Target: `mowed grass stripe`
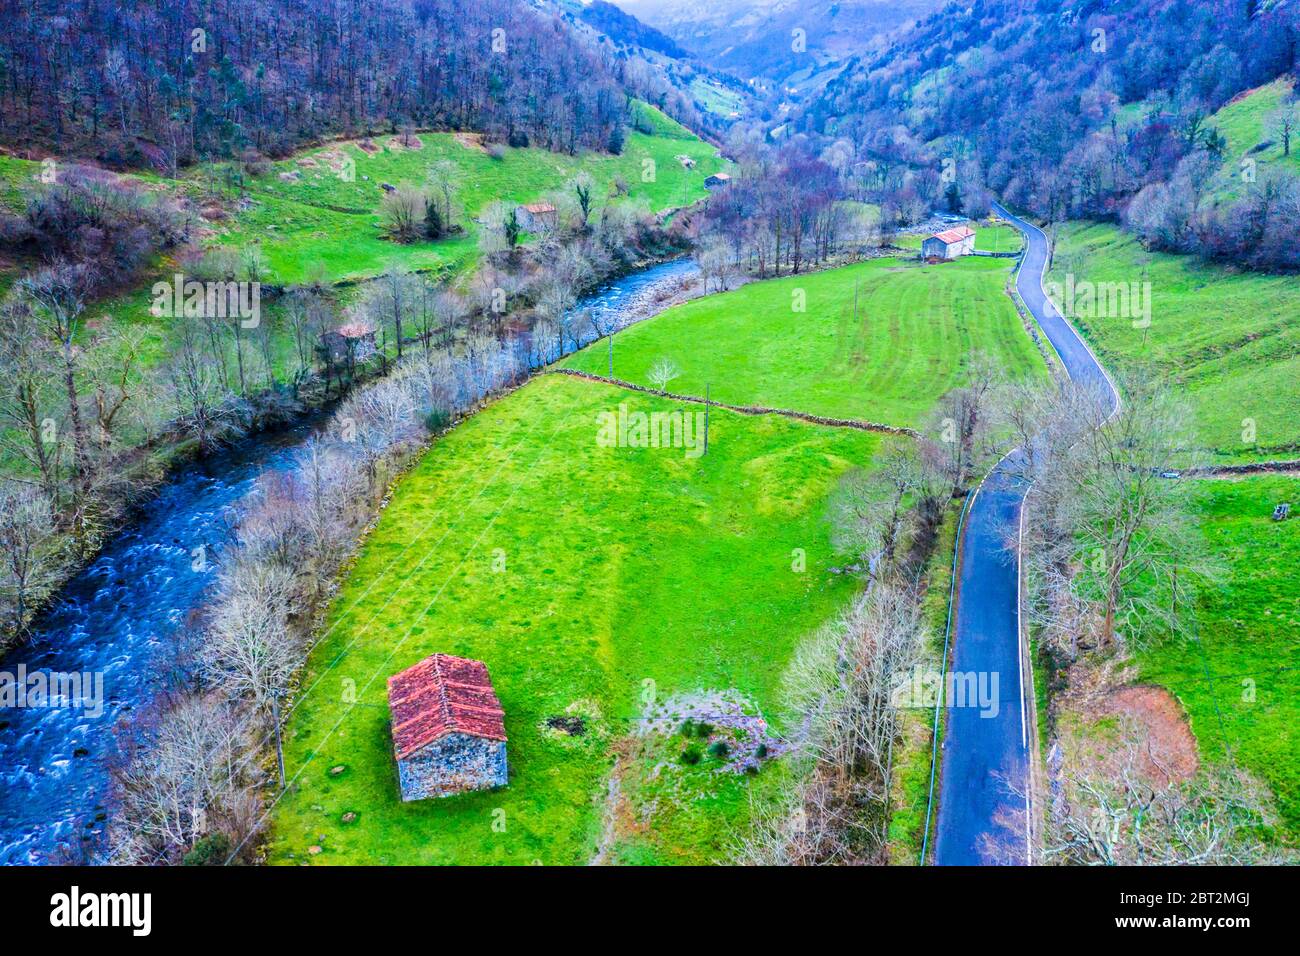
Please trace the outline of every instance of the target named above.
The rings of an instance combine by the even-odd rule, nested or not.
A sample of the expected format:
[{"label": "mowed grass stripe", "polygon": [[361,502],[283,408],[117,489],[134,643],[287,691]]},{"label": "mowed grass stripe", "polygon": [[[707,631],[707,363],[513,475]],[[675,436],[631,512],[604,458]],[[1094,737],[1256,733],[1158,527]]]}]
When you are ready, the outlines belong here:
[{"label": "mowed grass stripe", "polygon": [[1193,408],[1199,440],[1225,462],[1285,454],[1300,442],[1300,325],[1300,285],[1294,277],[1235,272],[1203,263],[1193,257],[1146,252],[1135,240],[1109,225],[1073,225],[1063,229],[1052,278],[1063,284],[1069,272],[1079,281],[1098,283],[1149,283],[1152,309],[1150,328],[1135,327],[1131,316],[1073,318],[1108,367],[1119,372],[1148,369],[1176,384]]},{"label": "mowed grass stripe", "polygon": [[[441,547],[455,526],[454,522],[446,525],[436,541],[431,542],[425,537],[443,515],[436,515],[407,540],[404,548],[390,556],[382,571],[372,577],[371,582],[348,606],[335,615],[332,622],[318,640],[323,640],[344,620],[366,600],[377,586],[387,583],[394,585],[387,598],[376,608],[372,604],[365,624],[355,630],[359,636],[383,612],[411,578],[389,575],[401,561],[403,570],[411,567],[410,561],[415,561],[414,569],[418,570],[432,553]],[[470,503],[476,503],[501,475],[503,470],[526,440],[514,443],[515,429],[501,436],[496,447],[503,448],[508,442],[512,446],[508,454],[498,462],[488,462],[478,486],[478,491]],[[302,702],[325,676],[327,668],[296,696],[290,712]],[[337,663],[352,645],[340,649],[332,664]],[[420,549],[410,554],[418,544]]]},{"label": "mowed grass stripe", "polygon": [[[669,389],[684,394],[703,395],[706,383],[713,398],[735,404],[756,404],[903,426],[919,424],[940,394],[963,383],[972,351],[985,351],[1013,376],[1046,375],[1041,358],[1025,333],[1013,305],[1003,292],[1009,265],[1002,260],[968,259],[932,266],[892,259],[880,259],[831,270],[753,284],[674,307],[655,319],[616,334],[615,377],[649,385],[649,371],[660,358],[669,358],[682,372]],[[565,366],[601,375],[607,371],[607,345],[601,342],[566,359]],[[805,298],[806,312],[793,311],[801,293]],[[858,297],[857,319],[853,317],[855,284]]]},{"label": "mowed grass stripe", "polygon": [[[400,486],[337,601],[344,608],[380,574],[410,575],[412,580],[359,635],[364,614],[342,621],[311,655],[309,674],[352,644],[321,689],[302,704],[289,726],[286,754],[291,775],[317,754],[276,810],[272,858],[279,863],[307,860],[306,847],[327,836],[317,862],[584,862],[595,847],[609,740],[631,730],[646,679],[661,693],[733,686],[773,711],[781,673],[795,643],[850,598],[854,584],[826,572],[833,559],[823,505],[838,476],[849,467],[868,464],[880,440],[873,434],[713,410],[710,455],[692,460],[680,449],[601,448],[596,443],[598,411],[673,409],[666,400],[550,375],[503,399],[443,438]],[[377,669],[395,671],[436,650],[485,659],[507,712],[512,779],[506,790],[410,805],[397,801],[383,680],[365,683]],[[534,439],[512,479],[466,509],[458,490],[476,470],[477,453],[499,444],[499,431],[523,426]],[[432,515],[459,510],[457,531],[421,567],[384,570],[392,553]],[[540,724],[580,698],[596,702],[603,719],[574,747],[545,737]],[[455,566],[495,513],[495,524],[462,567]],[[808,571],[791,570],[796,547],[807,551]],[[421,621],[422,607],[445,580],[446,590]],[[506,832],[494,830],[492,810],[505,811]],[[344,702],[349,685],[359,693],[356,707]],[[339,823],[349,810],[359,815],[352,825]],[[340,763],[348,769],[335,778],[327,770]],[[493,571],[493,560],[504,557],[506,571]]]}]

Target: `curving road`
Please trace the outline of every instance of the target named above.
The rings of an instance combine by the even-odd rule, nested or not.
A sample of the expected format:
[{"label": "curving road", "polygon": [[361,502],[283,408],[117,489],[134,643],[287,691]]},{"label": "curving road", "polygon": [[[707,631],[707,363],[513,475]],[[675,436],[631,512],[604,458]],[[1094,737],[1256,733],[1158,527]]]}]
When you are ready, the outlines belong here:
[{"label": "curving road", "polygon": [[[1019,636],[1018,559],[1004,547],[1007,531],[1016,525],[1026,487],[1016,478],[1016,450],[996,465],[975,492],[962,533],[950,674],[954,691],[947,707],[934,860],[939,865],[974,865],[1028,860],[1026,781],[1029,758],[1032,694],[1023,682]],[[1016,276],[1017,290],[1058,354],[1067,373],[1075,380],[1104,388],[1118,409],[1118,396],[1109,377],[1081,337],[1050,302],[1042,286],[1049,245],[1042,231],[995,204],[996,211],[1024,234],[1027,245]]]}]

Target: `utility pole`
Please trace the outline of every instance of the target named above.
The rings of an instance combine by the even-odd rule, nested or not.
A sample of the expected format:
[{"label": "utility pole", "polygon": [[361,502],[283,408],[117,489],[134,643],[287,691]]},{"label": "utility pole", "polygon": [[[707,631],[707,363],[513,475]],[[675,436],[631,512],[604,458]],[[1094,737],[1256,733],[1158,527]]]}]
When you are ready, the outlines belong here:
[{"label": "utility pole", "polygon": [[705,420],[703,454],[707,455],[708,449],[709,427],[709,413],[710,407],[709,386],[706,382],[705,411]]}]

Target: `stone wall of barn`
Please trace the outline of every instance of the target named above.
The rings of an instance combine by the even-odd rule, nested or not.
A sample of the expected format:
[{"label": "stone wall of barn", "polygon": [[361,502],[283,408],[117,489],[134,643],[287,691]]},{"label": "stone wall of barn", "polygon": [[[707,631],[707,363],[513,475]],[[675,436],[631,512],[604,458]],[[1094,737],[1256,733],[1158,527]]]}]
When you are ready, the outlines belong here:
[{"label": "stone wall of barn", "polygon": [[397,765],[400,791],[403,800],[408,801],[447,796],[468,791],[503,786],[507,783],[506,743],[465,734],[448,734]]}]

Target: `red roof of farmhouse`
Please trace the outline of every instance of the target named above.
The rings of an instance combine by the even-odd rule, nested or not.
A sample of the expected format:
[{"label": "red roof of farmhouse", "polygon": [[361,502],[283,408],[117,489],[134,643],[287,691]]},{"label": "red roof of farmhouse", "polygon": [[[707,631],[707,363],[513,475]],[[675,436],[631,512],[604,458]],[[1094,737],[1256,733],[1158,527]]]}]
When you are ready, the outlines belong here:
[{"label": "red roof of farmhouse", "polygon": [[549,203],[540,202],[536,203],[523,204],[521,208],[532,214],[548,213],[556,211],[556,207]]},{"label": "red roof of farmhouse", "polygon": [[361,338],[367,335],[375,333],[375,328],[363,321],[355,321],[339,327],[334,331],[339,335],[345,338]]},{"label": "red roof of farmhouse", "polygon": [[961,241],[973,235],[974,231],[969,227],[962,225],[935,234],[930,238],[936,238],[947,244],[950,244]]},{"label": "red roof of farmhouse", "polygon": [[396,759],[406,759],[425,746],[450,733],[457,733],[503,741],[507,740],[503,721],[504,713],[492,685],[486,665],[479,661],[442,654],[435,654],[388,678],[388,692]]}]

